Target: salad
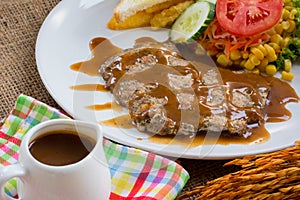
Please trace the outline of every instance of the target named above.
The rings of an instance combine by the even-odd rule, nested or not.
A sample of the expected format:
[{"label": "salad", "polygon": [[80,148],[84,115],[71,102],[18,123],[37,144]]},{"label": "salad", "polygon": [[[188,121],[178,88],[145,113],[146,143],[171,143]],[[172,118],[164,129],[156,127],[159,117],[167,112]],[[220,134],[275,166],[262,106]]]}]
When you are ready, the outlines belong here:
[{"label": "salad", "polygon": [[199,0],[190,6],[177,18],[172,27],[170,33],[170,40],[177,42],[186,42],[197,41],[199,47],[203,48],[216,60],[217,64],[223,67],[227,67],[238,66],[254,73],[273,75],[280,71],[282,80],[292,81],[295,75],[291,72],[292,64],[300,55],[300,0]]}]

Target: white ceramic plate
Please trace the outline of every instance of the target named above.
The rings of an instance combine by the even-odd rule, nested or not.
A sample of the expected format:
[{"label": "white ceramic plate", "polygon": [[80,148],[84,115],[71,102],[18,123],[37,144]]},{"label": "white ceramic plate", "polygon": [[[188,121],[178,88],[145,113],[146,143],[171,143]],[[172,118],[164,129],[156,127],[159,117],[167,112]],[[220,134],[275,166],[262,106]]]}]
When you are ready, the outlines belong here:
[{"label": "white ceramic plate", "polygon": [[[145,30],[123,31],[111,31],[106,28],[106,24],[112,15],[114,7],[118,1],[116,0],[109,0],[98,3],[99,0],[62,0],[53,10],[46,19],[40,30],[37,41],[36,48],[36,57],[38,69],[43,82],[52,96],[64,110],[77,119],[98,122],[103,120],[112,118],[120,114],[111,110],[101,111],[94,111],[85,108],[89,105],[98,104],[112,101],[112,97],[110,93],[74,91],[68,87],[81,84],[105,83],[98,77],[93,77],[70,70],[69,66],[74,63],[86,60],[90,57],[89,42],[92,38],[99,37],[104,37],[111,38],[112,42],[122,47],[131,47],[135,38],[143,36],[151,36],[161,41],[167,39],[168,31],[156,31],[154,32]],[[176,144],[162,144],[154,143],[147,139],[147,136],[133,129],[128,130],[103,126],[105,137],[123,144],[146,150],[159,154],[172,157],[180,157],[198,159],[224,159],[238,157],[246,155],[274,151],[293,145],[295,141],[300,139],[300,134],[297,123],[300,119],[300,104],[291,103],[287,106],[292,112],[293,116],[291,120],[283,123],[267,124],[266,127],[272,135],[267,142],[256,144],[205,145],[192,148],[185,148],[184,146]],[[292,84],[298,94],[300,94],[300,66],[293,67],[296,77]],[[144,138],[140,141],[136,138]]]}]

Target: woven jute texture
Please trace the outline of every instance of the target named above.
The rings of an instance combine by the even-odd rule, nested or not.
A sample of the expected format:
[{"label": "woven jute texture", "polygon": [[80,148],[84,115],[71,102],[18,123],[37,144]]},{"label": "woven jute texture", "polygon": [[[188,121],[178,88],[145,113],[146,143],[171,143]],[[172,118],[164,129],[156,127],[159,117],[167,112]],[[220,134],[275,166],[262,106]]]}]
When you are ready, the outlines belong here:
[{"label": "woven jute texture", "polygon": [[[42,82],[37,70],[35,58],[35,44],[38,32],[44,20],[51,10],[58,4],[60,0],[0,0],[0,86],[0,118],[3,118],[12,108],[18,95],[25,94],[31,96],[52,106],[60,108],[47,91]],[[208,181],[237,170],[235,167],[222,167],[226,161],[211,161],[203,160],[179,159],[178,161],[189,173],[191,177],[186,186],[182,192],[188,191],[193,187],[204,184]]]},{"label": "woven jute texture", "polygon": [[52,106],[58,106],[50,96],[40,79],[35,62],[35,43],[38,32],[43,21],[50,11],[60,0],[0,0],[0,78],[1,85],[0,90],[0,116],[1,118],[5,116],[13,106],[18,95],[22,93],[29,95],[46,103]]}]

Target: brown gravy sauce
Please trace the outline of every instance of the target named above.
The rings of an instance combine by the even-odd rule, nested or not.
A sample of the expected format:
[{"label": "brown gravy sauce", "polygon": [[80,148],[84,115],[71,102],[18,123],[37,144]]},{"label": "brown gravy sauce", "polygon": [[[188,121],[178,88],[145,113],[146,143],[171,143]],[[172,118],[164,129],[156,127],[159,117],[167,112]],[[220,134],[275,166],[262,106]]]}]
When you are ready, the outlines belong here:
[{"label": "brown gravy sauce", "polygon": [[82,84],[80,85],[71,86],[70,88],[71,90],[84,91],[92,91],[105,92],[109,92],[109,90],[107,88],[106,89],[104,85],[100,84]]},{"label": "brown gravy sauce", "polygon": [[[99,71],[98,73],[101,64],[108,58],[113,55],[121,51],[122,51],[122,49],[112,44],[108,39],[99,37],[100,38],[95,38],[91,40],[89,46],[93,56],[92,57],[91,59],[83,62],[79,62],[71,65],[70,68],[75,71],[81,72],[91,76],[99,76]],[[102,50],[105,49],[105,51]]]},{"label": "brown gravy sauce", "polygon": [[85,157],[91,152],[97,142],[89,138],[78,133],[64,130],[60,131],[55,131],[47,133],[35,139],[30,143],[29,148],[30,152],[33,156],[35,158],[41,162],[45,164],[56,166],[60,166],[72,164],[77,162],[81,160]]},{"label": "brown gravy sauce", "polygon": [[[241,83],[253,86],[261,85],[270,88],[270,96],[266,108],[264,108],[264,118],[266,122],[280,122],[288,120],[291,116],[290,111],[286,109],[285,104],[292,102],[298,102],[299,98],[293,88],[289,84],[274,77],[270,77],[256,76],[255,74],[247,73],[237,73],[224,69],[220,68],[219,71],[225,86],[226,84],[230,87],[237,87],[229,84],[234,83]],[[90,48],[93,55],[90,60],[73,64],[70,68],[73,70],[87,74],[91,76],[100,76],[99,71],[100,65],[109,57],[121,51],[121,49],[113,44],[106,38],[93,38],[90,43]],[[219,144],[233,144],[231,143],[239,144],[260,143],[268,140],[270,136],[267,130],[265,129],[264,124],[260,124],[251,129],[252,135],[247,138],[220,136],[217,142]],[[215,139],[207,139],[210,137],[205,137],[205,134],[198,134],[195,138],[189,139],[176,136],[176,138],[171,137],[153,136],[149,139],[153,142],[158,143],[166,143],[175,142],[183,145],[191,140],[191,146],[197,146],[203,144],[208,144],[213,141],[215,143]],[[100,122],[102,125],[122,128],[126,129],[133,128],[132,122],[129,115],[124,115],[115,118]],[[77,86],[73,86],[70,88],[74,90],[99,91],[108,91],[104,85],[79,85]],[[156,41],[151,38],[146,37],[137,39],[135,43],[139,43],[147,41]],[[94,106],[88,108],[97,110],[108,109],[107,107],[94,105]],[[169,97],[166,91],[162,90],[164,92],[157,91],[157,95]],[[173,102],[168,110],[172,111],[177,106],[178,102]],[[180,69],[178,73],[187,74],[187,70],[193,71],[193,69]],[[178,112],[172,112],[175,119]],[[192,71],[193,77],[196,74]],[[121,71],[120,71],[120,73],[126,73]]]},{"label": "brown gravy sauce", "polygon": [[[184,146],[192,148],[200,145],[219,144],[223,145],[236,144],[254,144],[261,143],[266,141],[270,138],[270,134],[266,131],[264,126],[256,126],[252,131],[253,134],[247,138],[242,138],[237,136],[235,137],[229,137],[222,135],[210,135],[206,137],[206,133],[199,134],[192,138],[184,136],[178,136],[174,137],[170,136],[162,136],[156,135],[148,138],[151,142],[159,144],[171,144]],[[102,125],[118,128],[126,129],[130,129],[135,128],[132,124],[131,118],[129,114],[121,115],[121,116],[102,121],[99,123]],[[137,137],[136,140],[144,140],[144,138]]]},{"label": "brown gravy sauce", "polygon": [[220,135],[214,134],[208,135],[205,132],[198,134],[194,137],[179,136],[173,137],[167,136],[160,136],[156,135],[149,138],[149,141],[160,144],[171,144],[189,147],[192,148],[202,145],[211,145],[218,144],[222,145],[237,144],[255,144],[262,143],[266,141],[270,138],[270,134],[267,131],[264,126],[258,126],[252,130],[252,135],[246,138],[242,138],[238,136],[231,136],[229,137],[225,135]]},{"label": "brown gravy sauce", "polygon": [[131,118],[129,114],[124,114],[126,115],[122,115],[114,118],[99,122],[101,125],[113,127],[125,129],[130,129],[135,127],[132,124]]},{"label": "brown gravy sauce", "polygon": [[100,104],[96,104],[88,106],[85,107],[88,109],[97,111],[106,110],[113,110],[117,112],[122,112],[122,110],[123,108],[115,102],[106,102],[108,103]]}]

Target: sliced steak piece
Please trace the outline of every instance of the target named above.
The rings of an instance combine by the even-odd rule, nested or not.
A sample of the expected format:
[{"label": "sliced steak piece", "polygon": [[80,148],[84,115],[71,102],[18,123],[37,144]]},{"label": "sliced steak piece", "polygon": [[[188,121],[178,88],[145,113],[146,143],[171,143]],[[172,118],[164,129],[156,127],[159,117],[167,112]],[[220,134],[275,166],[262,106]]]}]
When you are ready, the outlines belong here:
[{"label": "sliced steak piece", "polygon": [[117,81],[122,78],[125,73],[134,73],[138,72],[142,70],[146,67],[150,67],[156,64],[161,64],[174,66],[178,63],[182,62],[186,63],[187,61],[183,60],[178,53],[175,46],[171,43],[145,42],[147,43],[139,43],[134,47],[123,51],[107,59],[101,66],[99,71],[106,83],[106,87],[112,91],[115,86]]},{"label": "sliced steak piece", "polygon": [[[263,114],[264,100],[255,101],[257,96],[246,93],[236,94],[235,90],[225,85],[216,87],[212,86],[201,86],[201,90],[192,94],[184,92],[172,90],[172,87],[165,87],[158,85],[148,90],[140,90],[135,92],[129,102],[129,112],[134,123],[140,131],[150,132],[162,135],[173,135],[177,134],[192,135],[202,131],[222,132],[226,131],[227,134],[240,135],[246,135],[248,127],[252,124],[258,123],[263,120]],[[199,103],[195,106],[195,102]]]},{"label": "sliced steak piece", "polygon": [[260,81],[260,86],[256,82],[256,75],[249,73],[249,80],[240,82],[241,73],[209,66],[198,62],[190,62],[181,57],[173,45],[169,43],[161,43],[149,42],[139,44],[133,48],[124,51],[110,58],[104,63],[101,66],[100,72],[106,83],[106,87],[111,90],[115,98],[119,104],[128,108],[131,117],[138,130],[154,134],[165,135],[191,135],[196,134],[202,131],[225,132],[231,135],[235,135],[244,136],[248,135],[248,128],[254,124],[258,124],[264,120],[264,108],[266,104],[269,92],[268,82]]}]

